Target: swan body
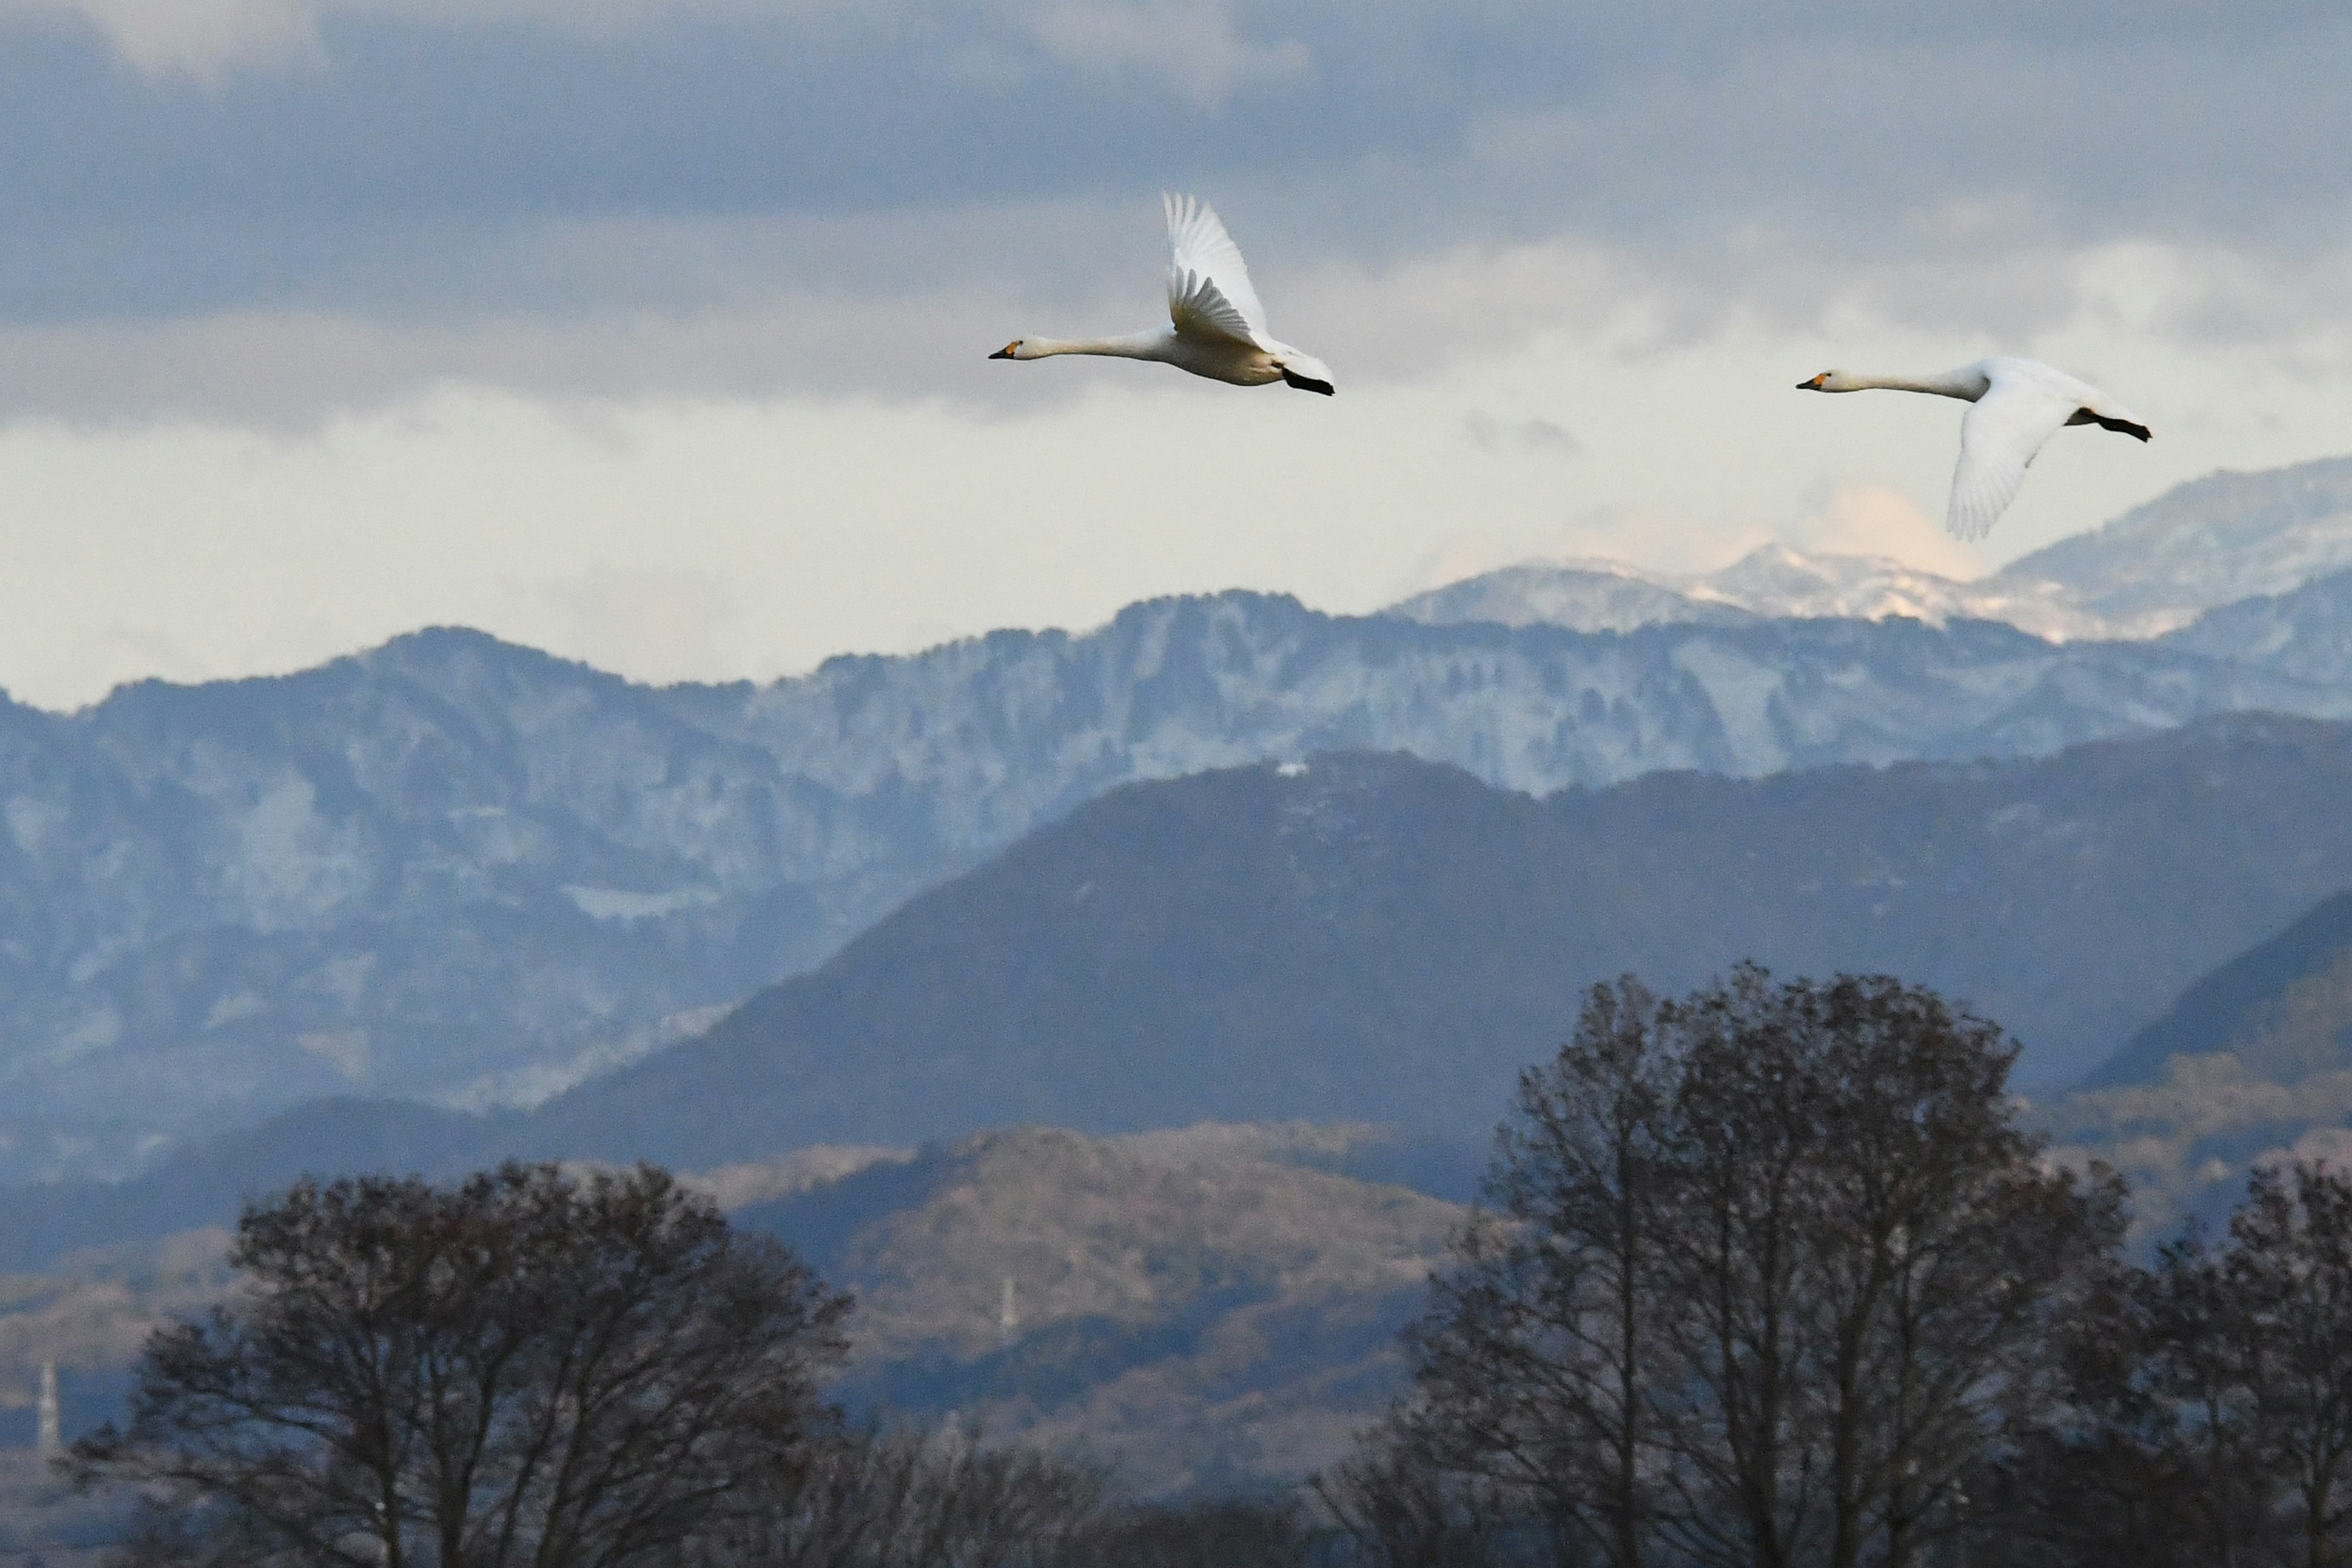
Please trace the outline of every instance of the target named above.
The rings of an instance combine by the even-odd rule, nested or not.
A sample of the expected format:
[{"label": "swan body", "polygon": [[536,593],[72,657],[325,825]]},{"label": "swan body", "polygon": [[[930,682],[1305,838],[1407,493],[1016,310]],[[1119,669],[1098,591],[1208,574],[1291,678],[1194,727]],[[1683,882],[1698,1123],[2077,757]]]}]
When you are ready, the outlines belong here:
[{"label": "swan body", "polygon": [[1243,258],[1213,208],[1191,196],[1163,196],[1171,247],[1167,276],[1170,326],[1121,336],[1068,340],[1034,337],[1017,339],[989,358],[1024,361],[1069,354],[1104,355],[1166,363],[1206,378],[1250,387],[1280,383],[1328,395],[1335,392],[1329,370],[1320,361],[1272,337]]},{"label": "swan body", "polygon": [[2094,424],[2147,441],[2151,434],[2147,425],[2099,389],[2039,361],[1995,356],[1950,371],[1916,378],[1866,376],[1832,369],[1798,384],[1800,389],[1835,393],[1876,389],[1904,390],[1949,396],[1973,405],[1962,420],[1960,451],[1948,505],[1947,530],[1966,542],[1982,539],[2021,488],[2025,470],[2050,437],[2065,425]]}]

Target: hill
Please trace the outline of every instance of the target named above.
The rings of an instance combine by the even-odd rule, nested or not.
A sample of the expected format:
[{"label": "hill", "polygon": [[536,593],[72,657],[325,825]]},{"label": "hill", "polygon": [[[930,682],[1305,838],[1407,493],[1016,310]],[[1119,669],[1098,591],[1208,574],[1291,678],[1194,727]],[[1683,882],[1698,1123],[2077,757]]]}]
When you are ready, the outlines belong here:
[{"label": "hill", "polygon": [[2163,1015],[2138,1032],[2084,1083],[2088,1090],[2160,1082],[2174,1057],[2230,1054],[2246,1069],[2272,1082],[2293,1086],[2320,1072],[2352,1067],[2352,891],[2327,898],[2293,923],[2189,986]]},{"label": "hill", "polygon": [[[855,1402],[932,1418],[951,1413],[985,1429],[1086,1446],[1119,1462],[1124,1479],[1146,1490],[1234,1489],[1297,1477],[1341,1455],[1349,1434],[1402,1390],[1403,1367],[1395,1335],[1419,1306],[1424,1279],[1465,1212],[1451,1204],[1291,1163],[1278,1136],[1240,1142],[1213,1128],[1104,1142],[1047,1128],[994,1132],[929,1149],[907,1164],[882,1164],[793,1200],[739,1211],[735,1223],[776,1233],[857,1293],[856,1363],[843,1392]],[[1292,1129],[1327,1151],[1328,1130]],[[1010,1280],[1014,1321],[1003,1317]]]},{"label": "hill", "polygon": [[[1394,1341],[1464,1211],[1455,1205],[1330,1170],[1367,1138],[1360,1128],[1224,1126],[1174,1130],[1107,1142],[1045,1128],[997,1131],[921,1150],[814,1150],[685,1178],[712,1194],[738,1225],[778,1235],[857,1298],[851,1366],[835,1394],[856,1408],[1084,1446],[1120,1463],[1122,1483],[1146,1491],[1253,1487],[1292,1478],[1339,1456],[1351,1429],[1402,1389],[1403,1363]],[[148,1330],[203,1310],[229,1289],[219,1229],[76,1258],[43,1276],[0,1277],[0,1422],[18,1446],[30,1441],[30,1370],[45,1358],[60,1363],[68,1428],[81,1431],[114,1415]],[[23,1510],[71,1511],[34,1479],[0,1467],[0,1500]],[[1005,1280],[1013,1281],[1013,1319],[1005,1321]]]},{"label": "hill", "polygon": [[2246,1171],[2256,1163],[2281,1158],[2352,1159],[2352,891],[2335,895],[2188,986],[2167,1011],[2134,1036],[2077,1091],[2039,1112],[2067,1158],[2108,1160],[2131,1179],[2143,1225],[2160,1228],[2183,1213],[2219,1216],[2240,1194]]},{"label": "hill", "polygon": [[1412,759],[1344,755],[1121,789],[888,917],[819,970],[762,994],[702,1037],[555,1100],[521,1124],[539,1148],[707,1163],[793,1142],[902,1142],[1027,1121],[1107,1133],[1173,1121],[1338,1116],[1473,1137],[1498,1114],[1517,1069],[1557,1043],[1585,985],[1630,969],[1664,990],[1687,986],[1748,955],[1786,971],[1888,970],[1970,1001],[2025,1042],[2021,1081],[2046,1088],[2079,1079],[2198,974],[2352,878],[2352,726],[2242,717],[2023,763],[1832,769],[1748,782],[1678,773],[1537,801]]}]

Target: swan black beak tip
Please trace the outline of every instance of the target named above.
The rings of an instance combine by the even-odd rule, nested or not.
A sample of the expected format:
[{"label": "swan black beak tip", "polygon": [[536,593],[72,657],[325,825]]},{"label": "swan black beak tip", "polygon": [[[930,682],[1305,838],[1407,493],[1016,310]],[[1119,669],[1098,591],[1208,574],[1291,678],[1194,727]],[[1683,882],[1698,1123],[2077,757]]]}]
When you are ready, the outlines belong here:
[{"label": "swan black beak tip", "polygon": [[991,360],[1009,360],[1014,358],[1012,348],[1008,347],[995,352],[986,357]]}]

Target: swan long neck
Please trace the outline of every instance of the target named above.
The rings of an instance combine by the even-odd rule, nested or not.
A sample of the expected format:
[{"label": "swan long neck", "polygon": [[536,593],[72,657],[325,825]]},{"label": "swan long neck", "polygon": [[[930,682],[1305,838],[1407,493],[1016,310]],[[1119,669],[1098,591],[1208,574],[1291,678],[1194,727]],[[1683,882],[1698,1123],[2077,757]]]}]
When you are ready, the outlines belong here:
[{"label": "swan long neck", "polygon": [[1027,338],[1022,342],[1020,357],[1024,359],[1076,354],[1152,360],[1163,357],[1168,333],[1159,331],[1148,331],[1120,336],[1077,339]]},{"label": "swan long neck", "polygon": [[1990,389],[1989,378],[1978,368],[1972,366],[1920,376],[1839,375],[1822,389],[1835,392],[1883,389],[1906,391],[1947,396],[1971,402],[1979,400]]}]

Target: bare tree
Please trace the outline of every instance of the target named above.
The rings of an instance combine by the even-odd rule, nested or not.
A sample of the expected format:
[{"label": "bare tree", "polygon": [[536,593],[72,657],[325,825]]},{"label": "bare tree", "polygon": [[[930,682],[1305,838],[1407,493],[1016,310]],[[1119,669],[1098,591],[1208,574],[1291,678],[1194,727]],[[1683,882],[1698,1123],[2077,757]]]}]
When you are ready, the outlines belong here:
[{"label": "bare tree", "polygon": [[1416,1405],[1398,1419],[1433,1466],[1498,1486],[1560,1532],[1562,1558],[1630,1568],[1665,1554],[1741,1568],[1912,1563],[1923,1542],[1958,1526],[1964,1484],[2025,1405],[2053,1396],[2054,1331],[2120,1239],[2120,1185],[2048,1171],[2014,1120],[2005,1083],[2015,1048],[1995,1026],[1883,976],[1780,984],[1750,964],[1686,999],[1660,1005],[1629,981],[1589,995],[1575,1034],[1555,1060],[1528,1076],[1499,1138],[1487,1212],[1467,1225],[1410,1342],[1417,1363]]},{"label": "bare tree", "polygon": [[1869,1555],[1905,1568],[1923,1536],[1957,1520],[1960,1485],[2019,1402],[2036,1398],[2055,1371],[2053,1327],[2121,1238],[2121,1186],[2104,1175],[2087,1184],[2040,1165],[2036,1142],[2015,1125],[2005,1081],[2016,1050],[1997,1027],[1890,978],[1846,976],[1777,986],[1746,965],[1686,1005],[1679,1205],[1687,1220],[1667,1231],[1668,1274],[1691,1310],[1679,1317],[1687,1372],[1672,1402],[1676,1474],[1692,1479],[1679,1521],[1684,1537],[1708,1555],[1772,1568],[1810,1558],[1849,1568]]},{"label": "bare tree", "polygon": [[2334,1568],[2352,1558],[2344,1535],[2352,1493],[2352,1177],[2307,1162],[2289,1172],[2258,1169],[2230,1224],[2231,1245],[2222,1273],[2251,1415],[2247,1427],[2263,1467],[2287,1500],[2294,1519],[2296,1549],[2284,1554],[2309,1568]]},{"label": "bare tree", "polygon": [[1415,1411],[1402,1409],[1364,1435],[1353,1452],[1333,1468],[1310,1478],[1309,1489],[1318,1504],[1348,1538],[1354,1561],[1369,1568],[1467,1568],[1501,1560],[1501,1542],[1513,1521],[1515,1488],[1507,1489],[1472,1469],[1441,1462],[1423,1433],[1414,1427]]},{"label": "bare tree", "polygon": [[692,1568],[1000,1568],[1059,1562],[1099,1526],[1108,1481],[1102,1468],[1086,1459],[1015,1443],[992,1443],[952,1428],[938,1433],[868,1427],[835,1433],[782,1468],[746,1480],[747,1508],[696,1542],[683,1560]]},{"label": "bare tree", "polygon": [[1267,1496],[1220,1497],[1130,1506],[1110,1515],[1085,1539],[1074,1559],[1090,1568],[1307,1568],[1313,1544],[1296,1497],[1279,1494]]},{"label": "bare tree", "polygon": [[1675,1338],[1675,1362],[1660,1390],[1676,1494],[1675,1531],[1685,1549],[1706,1560],[1783,1568],[1817,1552],[1825,1390],[1815,1382],[1807,1330],[1807,1241],[1822,1217],[1820,1173],[1825,1152],[1828,1087],[1814,1060],[1817,1037],[1760,969],[1744,965],[1726,982],[1696,994],[1675,1015],[1685,1059],[1672,1178],[1674,1222],[1660,1227],[1660,1268],[1668,1283],[1659,1325]]},{"label": "bare tree", "polygon": [[1424,1402],[1412,1448],[1444,1468],[1481,1479],[1525,1499],[1555,1527],[1618,1568],[1640,1568],[1652,1517],[1648,1416],[1662,1202],[1658,1173],[1677,1066],[1659,1037],[1664,1016],[1656,1002],[1632,978],[1589,992],[1572,1037],[1549,1064],[1523,1073],[1512,1115],[1501,1126],[1486,1195],[1492,1212],[1476,1215],[1454,1243],[1454,1267],[1434,1282],[1433,1308],[1410,1333]]},{"label": "bare tree", "polygon": [[2133,1363],[2120,1374],[2153,1402],[2153,1418],[2126,1427],[2146,1452],[2168,1465],[2181,1483],[2212,1560],[2221,1568],[2238,1568],[2263,1533],[2267,1488],[2255,1456],[2252,1400],[2246,1378],[2244,1322],[2235,1300],[2226,1258],[2209,1246],[2201,1227],[2192,1222],[2158,1250],[2154,1268],[2137,1275],[2133,1291],[2137,1310]]},{"label": "bare tree", "polygon": [[1923,1534],[1955,1519],[1959,1484],[2008,1411],[2042,1396],[2059,1366],[2053,1353],[2061,1315],[2074,1312],[2122,1233],[2122,1188],[2109,1176],[2085,1184],[2040,1167],[2037,1143],[2014,1125],[2004,1085],[2015,1051],[1994,1026],[1951,1010],[1935,994],[1882,979],[1843,977],[1822,988],[1791,988],[1786,999],[1819,1034],[1824,1124],[1820,1163],[1822,1221],[1806,1237],[1809,1338],[1827,1362],[1818,1374],[1826,1388],[1833,1565],[1849,1568],[1874,1536],[1890,1568],[1906,1568]]},{"label": "bare tree", "polygon": [[173,1508],[214,1521],[184,1556],[231,1542],[235,1559],[394,1568],[611,1568],[658,1560],[732,1505],[744,1476],[787,1463],[822,1418],[816,1379],[843,1352],[840,1324],[848,1305],[771,1240],[732,1234],[715,1208],[652,1168],[575,1179],[554,1166],[510,1164],[450,1187],[380,1178],[299,1184],[281,1198],[246,1209],[231,1256],[243,1289],[205,1322],[159,1331],[148,1343],[127,1429],[106,1428],[74,1450],[83,1480],[122,1479],[165,1490]]}]

